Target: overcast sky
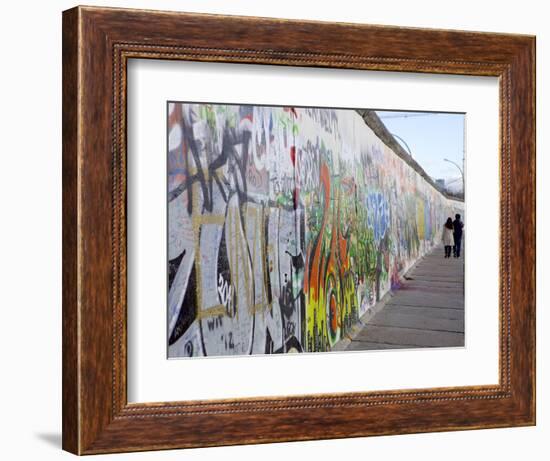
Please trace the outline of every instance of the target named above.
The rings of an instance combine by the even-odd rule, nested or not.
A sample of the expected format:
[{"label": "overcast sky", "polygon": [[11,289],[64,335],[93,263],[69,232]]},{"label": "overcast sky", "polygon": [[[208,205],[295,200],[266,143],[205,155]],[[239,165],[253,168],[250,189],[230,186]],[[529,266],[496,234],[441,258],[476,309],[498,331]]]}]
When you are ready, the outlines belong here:
[{"label": "overcast sky", "polygon": [[455,166],[443,160],[446,158],[455,162],[463,169],[464,114],[416,112],[376,111],[378,115],[391,133],[395,135],[398,142],[408,151],[407,147],[397,136],[403,139],[409,147],[413,157],[432,178],[450,180],[460,178],[460,172]]}]

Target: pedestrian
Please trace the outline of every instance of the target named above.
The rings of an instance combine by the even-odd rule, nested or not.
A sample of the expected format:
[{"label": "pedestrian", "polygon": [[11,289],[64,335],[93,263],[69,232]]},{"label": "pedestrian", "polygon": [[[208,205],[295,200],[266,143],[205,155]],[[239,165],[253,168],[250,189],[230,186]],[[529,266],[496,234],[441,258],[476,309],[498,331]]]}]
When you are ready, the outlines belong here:
[{"label": "pedestrian", "polygon": [[450,258],[451,254],[451,250],[454,242],[453,239],[453,222],[451,217],[449,217],[443,227],[443,234],[442,238],[445,249],[445,258]]},{"label": "pedestrian", "polygon": [[461,220],[461,215],[456,213],[453,223],[453,240],[454,238],[453,254],[455,258],[459,258],[461,251],[461,245],[462,241],[464,224]]}]

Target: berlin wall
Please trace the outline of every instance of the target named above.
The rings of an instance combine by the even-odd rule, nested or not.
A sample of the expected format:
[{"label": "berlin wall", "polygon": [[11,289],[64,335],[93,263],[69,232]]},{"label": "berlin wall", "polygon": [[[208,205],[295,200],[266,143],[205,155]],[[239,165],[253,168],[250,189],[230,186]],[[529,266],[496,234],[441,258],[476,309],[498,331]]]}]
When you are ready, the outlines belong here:
[{"label": "berlin wall", "polygon": [[403,274],[424,254],[441,242],[442,227],[447,217],[463,210],[463,204],[440,193],[419,166],[404,156],[373,112],[348,110],[170,103],[168,109],[168,332],[170,357],[329,351],[348,330],[390,290],[398,288]]}]

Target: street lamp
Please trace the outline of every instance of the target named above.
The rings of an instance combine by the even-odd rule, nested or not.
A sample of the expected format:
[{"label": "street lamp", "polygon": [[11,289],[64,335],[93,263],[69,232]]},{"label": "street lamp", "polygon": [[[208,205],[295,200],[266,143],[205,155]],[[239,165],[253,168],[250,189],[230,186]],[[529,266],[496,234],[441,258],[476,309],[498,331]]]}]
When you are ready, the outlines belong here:
[{"label": "street lamp", "polygon": [[413,156],[411,150],[405,140],[401,137],[393,133],[390,133],[392,136],[398,139],[403,143],[406,148],[408,152],[412,159]]},{"label": "street lamp", "polygon": [[462,168],[456,163],[455,162],[448,159],[444,159],[444,161],[448,162],[456,166],[460,172],[461,174],[463,186],[463,195],[465,192],[465,187],[464,174]]}]

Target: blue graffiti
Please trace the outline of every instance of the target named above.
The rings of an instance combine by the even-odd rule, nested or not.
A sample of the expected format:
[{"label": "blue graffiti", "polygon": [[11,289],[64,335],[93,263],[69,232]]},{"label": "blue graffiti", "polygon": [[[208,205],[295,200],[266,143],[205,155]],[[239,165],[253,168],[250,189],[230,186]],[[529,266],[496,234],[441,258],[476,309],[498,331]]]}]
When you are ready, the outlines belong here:
[{"label": "blue graffiti", "polygon": [[375,241],[378,242],[384,237],[389,227],[390,221],[390,208],[387,200],[381,192],[372,192],[367,195],[367,225],[373,230]]},{"label": "blue graffiti", "polygon": [[432,236],[432,232],[431,209],[431,204],[429,200],[425,200],[424,203],[424,226],[425,232],[424,239],[427,240],[431,240]]}]

